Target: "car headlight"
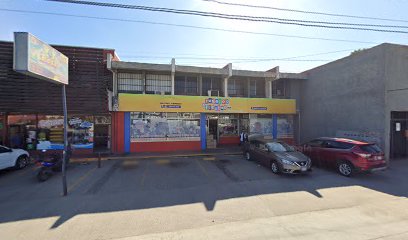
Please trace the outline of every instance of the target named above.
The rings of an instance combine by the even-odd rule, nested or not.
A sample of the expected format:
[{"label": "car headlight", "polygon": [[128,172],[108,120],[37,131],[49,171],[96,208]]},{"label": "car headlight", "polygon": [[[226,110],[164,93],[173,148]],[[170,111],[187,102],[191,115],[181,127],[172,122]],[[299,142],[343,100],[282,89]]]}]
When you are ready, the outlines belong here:
[{"label": "car headlight", "polygon": [[294,165],[294,162],[284,159],[282,161],[283,164]]}]

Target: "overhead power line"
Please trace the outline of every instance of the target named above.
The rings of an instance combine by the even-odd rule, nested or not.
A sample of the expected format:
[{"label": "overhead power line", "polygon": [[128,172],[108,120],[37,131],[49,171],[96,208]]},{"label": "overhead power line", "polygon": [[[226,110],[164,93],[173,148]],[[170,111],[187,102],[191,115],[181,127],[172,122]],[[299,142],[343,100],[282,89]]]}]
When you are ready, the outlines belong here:
[{"label": "overhead power line", "polygon": [[57,16],[72,17],[89,19],[104,20],[125,22],[129,22],[136,23],[157,25],[179,27],[206,30],[219,31],[224,32],[239,33],[259,35],[281,37],[292,38],[312,40],[317,40],[339,42],[359,43],[364,44],[378,44],[380,43],[366,41],[352,40],[342,39],[328,38],[314,37],[295,35],[282,34],[278,34],[263,32],[246,31],[242,30],[225,29],[221,28],[205,27],[192,25],[180,24],[176,24],[160,22],[137,20],[118,18],[99,17],[93,16],[70,14],[59,13],[39,11],[33,11],[16,9],[12,9],[0,8],[0,11],[4,11],[13,12],[34,14],[49,15]]},{"label": "overhead power line", "polygon": [[253,8],[258,8],[276,10],[281,11],[294,12],[308,14],[321,15],[328,16],[341,17],[359,19],[376,20],[394,22],[401,22],[408,23],[408,20],[396,19],[384,18],[361,16],[342,14],[330,13],[311,11],[307,11],[295,9],[282,8],[266,6],[256,5],[245,4],[226,2],[215,0],[201,0],[203,1],[212,2],[225,5],[238,6]]},{"label": "overhead power line", "polygon": [[[235,62],[233,61],[252,62],[273,61],[285,61],[304,62],[313,62],[326,61],[330,61],[332,60],[324,59],[293,59],[279,58],[259,59],[238,59],[218,58],[204,58],[184,57],[180,57],[175,59],[186,60],[197,60],[224,61],[228,61]],[[168,59],[172,57],[162,56],[147,56],[127,55],[120,55],[121,57],[126,58],[137,59],[135,58],[142,59]]]},{"label": "overhead power line", "polygon": [[333,54],[333,53],[348,52],[355,50],[356,49],[347,49],[345,50],[340,50],[327,52],[304,55],[290,57],[278,58],[242,58],[214,57],[193,57],[195,56],[190,57],[180,56],[182,57],[172,56],[158,56],[150,55],[146,56],[140,55],[120,55],[121,57],[128,58],[133,58],[154,59],[168,59],[174,57],[177,59],[190,60],[209,60],[232,61],[252,62],[273,61],[326,61],[330,61],[332,60],[322,59],[299,59],[299,58],[315,56]]},{"label": "overhead power line", "polygon": [[[69,0],[45,0],[45,1],[66,3],[86,5],[95,6],[128,9],[161,12],[189,15],[209,17],[219,18],[233,20],[239,20],[257,22],[263,22],[283,24],[302,26],[323,28],[338,29],[357,30],[381,32],[398,33],[408,34],[408,31],[389,29],[382,29],[385,28],[408,28],[408,26],[383,25],[375,24],[346,23],[315,21],[309,21],[293,19],[266,17],[259,17],[244,15],[223,14],[219,13],[201,11],[185,10],[170,8],[163,8],[138,5],[121,4],[100,2]],[[371,28],[376,27],[378,28]]]}]

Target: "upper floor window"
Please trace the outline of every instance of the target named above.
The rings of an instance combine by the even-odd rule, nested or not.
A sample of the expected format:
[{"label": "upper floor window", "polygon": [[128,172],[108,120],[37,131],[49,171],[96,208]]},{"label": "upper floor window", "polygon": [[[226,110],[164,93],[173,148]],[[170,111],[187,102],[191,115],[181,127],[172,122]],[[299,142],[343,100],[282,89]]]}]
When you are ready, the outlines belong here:
[{"label": "upper floor window", "polygon": [[131,93],[143,93],[144,91],[144,75],[141,73],[118,73],[117,77],[118,81],[118,92]]},{"label": "upper floor window", "polygon": [[232,97],[247,97],[247,89],[246,84],[248,83],[244,80],[246,79],[229,79],[228,82],[228,95]]},{"label": "upper floor window", "polygon": [[146,74],[146,93],[149,94],[171,94],[171,75],[157,74]]},{"label": "upper floor window", "polygon": [[223,96],[222,87],[222,80],[221,78],[213,77],[203,77],[202,80],[202,95],[204,96],[208,96],[208,91],[212,90],[211,95],[214,96]]},{"label": "upper floor window", "polygon": [[250,79],[249,82],[249,97],[256,97],[260,98],[265,97],[265,83],[264,79]]},{"label": "upper floor window", "polygon": [[198,95],[198,78],[195,76],[175,76],[175,94],[178,95]]},{"label": "upper floor window", "polygon": [[275,98],[284,98],[288,96],[288,91],[289,85],[288,87],[288,82],[282,79],[271,82],[273,83],[272,84],[272,97]]}]

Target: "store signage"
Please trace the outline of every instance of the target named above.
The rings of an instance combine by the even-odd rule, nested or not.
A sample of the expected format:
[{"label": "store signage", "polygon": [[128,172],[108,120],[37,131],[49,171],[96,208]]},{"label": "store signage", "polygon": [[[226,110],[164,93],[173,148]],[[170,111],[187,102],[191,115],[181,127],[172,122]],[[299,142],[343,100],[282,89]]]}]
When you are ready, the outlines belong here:
[{"label": "store signage", "polygon": [[14,34],[14,58],[13,69],[18,72],[34,77],[55,83],[62,84],[68,84],[68,58],[60,52],[27,32],[18,32]]},{"label": "store signage", "polygon": [[216,113],[249,113],[270,114],[274,113],[279,114],[296,114],[296,102],[292,99],[278,99],[256,98],[234,98],[194,96],[151,95],[145,94],[119,94],[119,101],[118,111],[134,112],[169,112]]},{"label": "store signage", "polygon": [[267,107],[251,107],[252,110],[267,110]]},{"label": "store signage", "polygon": [[75,125],[81,124],[82,123],[82,119],[75,117],[73,118],[71,118],[68,123],[69,123],[70,126]]},{"label": "store signage", "polygon": [[224,112],[231,109],[230,103],[230,99],[228,98],[223,98],[217,97],[219,98],[206,98],[202,104],[203,109],[211,111],[212,110],[216,112]]},{"label": "store signage", "polygon": [[111,120],[110,116],[95,116],[94,119],[94,123],[97,124],[102,125],[106,125],[111,124]]},{"label": "store signage", "polygon": [[38,127],[41,128],[51,128],[59,126],[62,126],[64,122],[63,118],[59,118],[61,119],[52,119],[40,120],[38,123]]}]

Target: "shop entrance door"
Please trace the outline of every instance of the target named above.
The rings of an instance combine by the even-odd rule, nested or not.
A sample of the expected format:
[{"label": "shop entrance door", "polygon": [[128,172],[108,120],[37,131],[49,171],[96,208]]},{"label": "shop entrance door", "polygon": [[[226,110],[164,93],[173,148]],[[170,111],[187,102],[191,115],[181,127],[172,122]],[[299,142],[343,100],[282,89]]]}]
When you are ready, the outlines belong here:
[{"label": "shop entrance door", "polygon": [[407,158],[408,156],[408,112],[392,112],[391,115],[391,136],[390,153],[390,157],[393,158]]},{"label": "shop entrance door", "polygon": [[218,139],[218,119],[214,118],[209,118],[208,121],[208,127],[207,144],[207,148],[215,148],[217,147]]},{"label": "shop entrance door", "polygon": [[109,125],[95,125],[94,134],[94,151],[97,152],[104,152],[108,150],[109,148]]}]

